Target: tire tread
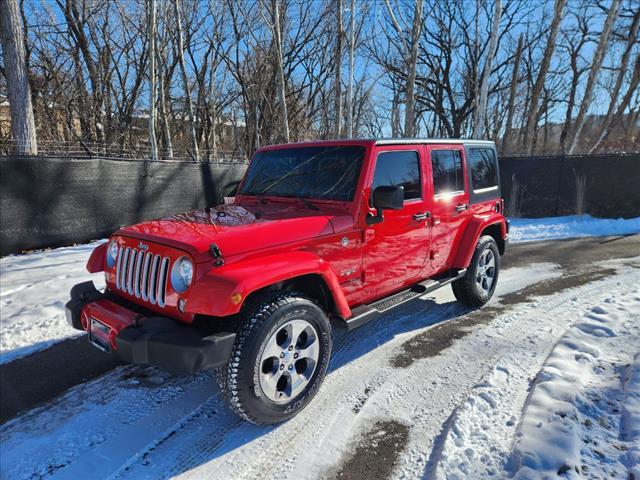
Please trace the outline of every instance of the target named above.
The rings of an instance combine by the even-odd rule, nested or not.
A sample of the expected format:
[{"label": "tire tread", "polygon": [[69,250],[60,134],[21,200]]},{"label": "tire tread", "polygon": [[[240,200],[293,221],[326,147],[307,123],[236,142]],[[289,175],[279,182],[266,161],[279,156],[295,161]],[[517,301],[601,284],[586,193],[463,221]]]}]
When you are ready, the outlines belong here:
[{"label": "tire tread", "polygon": [[467,306],[472,307],[479,307],[485,304],[493,294],[493,290],[488,299],[484,299],[476,293],[474,275],[475,269],[473,267],[477,261],[479,255],[485,249],[486,245],[491,243],[495,246],[494,253],[496,257],[496,267],[499,272],[499,255],[497,245],[494,238],[489,235],[483,235],[479,239],[466,274],[461,279],[457,280],[452,283],[452,288],[454,295],[458,301]]},{"label": "tire tread", "polygon": [[244,351],[248,348],[248,341],[253,338],[254,333],[274,312],[287,305],[301,301],[315,303],[303,294],[295,291],[270,291],[262,294],[251,300],[243,309],[243,314],[244,319],[237,333],[235,343],[228,363],[216,371],[216,380],[219,388],[228,405],[233,412],[245,420],[254,424],[263,425],[268,423],[253,415],[243,404],[241,390],[248,387],[241,384],[239,372],[241,359]]}]

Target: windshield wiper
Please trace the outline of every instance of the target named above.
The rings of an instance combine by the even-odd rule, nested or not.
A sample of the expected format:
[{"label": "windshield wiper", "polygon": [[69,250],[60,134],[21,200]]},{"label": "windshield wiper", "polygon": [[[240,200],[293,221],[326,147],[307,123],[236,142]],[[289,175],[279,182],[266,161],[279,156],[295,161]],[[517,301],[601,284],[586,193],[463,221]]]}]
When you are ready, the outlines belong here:
[{"label": "windshield wiper", "polygon": [[268,203],[266,198],[264,198],[264,193],[260,192],[260,193],[253,191],[250,191],[242,193],[244,195],[255,196],[258,201],[262,204],[266,204]]},{"label": "windshield wiper", "polygon": [[319,209],[316,205],[311,202],[305,197],[301,196],[303,195],[299,195],[295,197],[311,210],[318,211]]}]

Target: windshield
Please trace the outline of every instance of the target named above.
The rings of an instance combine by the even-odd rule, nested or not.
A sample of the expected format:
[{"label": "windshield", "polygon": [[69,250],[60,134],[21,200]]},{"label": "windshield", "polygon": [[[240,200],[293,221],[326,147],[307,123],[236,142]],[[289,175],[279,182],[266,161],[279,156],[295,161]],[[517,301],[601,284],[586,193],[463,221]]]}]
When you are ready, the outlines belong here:
[{"label": "windshield", "polygon": [[240,194],[249,195],[263,195],[349,201],[353,199],[358,178],[364,155],[364,146],[336,146],[332,147],[298,147],[257,152],[247,172]]}]

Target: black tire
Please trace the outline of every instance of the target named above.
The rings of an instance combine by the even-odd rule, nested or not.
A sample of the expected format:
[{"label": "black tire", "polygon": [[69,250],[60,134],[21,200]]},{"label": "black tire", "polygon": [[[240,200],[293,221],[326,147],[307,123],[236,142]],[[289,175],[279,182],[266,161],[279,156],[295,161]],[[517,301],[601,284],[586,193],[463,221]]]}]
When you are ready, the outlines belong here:
[{"label": "black tire", "polygon": [[[242,323],[238,331],[235,344],[228,364],[217,371],[218,385],[229,406],[237,415],[254,424],[265,425],[283,422],[296,415],[310,402],[317,392],[326,374],[332,349],[331,326],[326,314],[312,301],[299,292],[283,291],[281,292],[268,292],[256,298],[244,307],[241,313]],[[300,319],[310,323],[318,334],[319,355],[313,372],[303,390],[288,403],[278,403],[270,400],[262,389],[260,382],[262,354],[269,340],[282,327],[290,321]]]},{"label": "black tire", "polygon": [[[452,283],[453,292],[457,300],[465,305],[472,307],[479,307],[487,303],[493,295],[497,284],[500,267],[500,257],[498,247],[493,237],[486,235],[480,238],[477,244],[472,258],[470,264],[464,277]],[[488,290],[483,291],[476,280],[478,277],[480,267],[479,262],[486,250],[490,250],[495,260],[495,272],[491,286]]]}]

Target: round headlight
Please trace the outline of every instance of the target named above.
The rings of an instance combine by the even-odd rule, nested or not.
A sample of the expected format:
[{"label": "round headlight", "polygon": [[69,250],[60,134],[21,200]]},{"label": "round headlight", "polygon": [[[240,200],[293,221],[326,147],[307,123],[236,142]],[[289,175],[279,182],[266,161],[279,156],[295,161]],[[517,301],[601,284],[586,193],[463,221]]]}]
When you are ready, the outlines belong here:
[{"label": "round headlight", "polygon": [[117,259],[118,253],[118,246],[115,240],[112,240],[109,245],[107,249],[106,257],[107,265],[110,269],[114,266]]},{"label": "round headlight", "polygon": [[191,283],[193,278],[193,264],[187,257],[181,257],[173,265],[171,273],[171,283],[174,290],[179,293],[182,293],[187,290]]}]

